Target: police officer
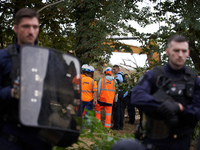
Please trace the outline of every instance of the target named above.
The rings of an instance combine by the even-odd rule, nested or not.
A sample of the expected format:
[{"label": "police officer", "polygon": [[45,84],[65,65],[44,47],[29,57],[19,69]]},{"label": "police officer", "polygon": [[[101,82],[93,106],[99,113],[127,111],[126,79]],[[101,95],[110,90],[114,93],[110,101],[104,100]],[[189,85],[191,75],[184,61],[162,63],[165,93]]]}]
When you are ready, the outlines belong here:
[{"label": "police officer", "polygon": [[[134,124],[135,120],[135,108],[133,104],[131,104],[131,93],[128,93],[128,91],[126,91],[123,96],[123,100],[125,103],[125,107],[123,109],[123,115],[125,112],[126,106],[127,108],[129,119],[130,120],[124,122],[131,124]],[[133,90],[132,88],[131,92]],[[124,118],[123,119],[124,121]]]},{"label": "police officer", "polygon": [[189,150],[190,146],[190,141],[193,130],[197,122],[200,118],[200,81],[198,77],[190,68],[185,66],[186,59],[189,55],[189,44],[186,38],[180,35],[175,35],[169,38],[166,53],[169,59],[167,64],[164,66],[155,67],[154,69],[149,71],[140,79],[132,93],[131,99],[133,104],[142,109],[146,116],[146,135],[143,141],[147,148],[147,149],[160,150]]},{"label": "police officer", "polygon": [[112,107],[115,96],[115,86],[116,82],[112,76],[112,68],[108,67],[107,67],[104,72],[105,73],[105,77],[100,79],[98,83],[98,101],[96,106],[95,107],[95,115],[97,119],[101,120],[101,111],[104,107],[106,115],[105,122],[105,126],[106,128],[110,128],[111,126],[111,121]]},{"label": "police officer", "polygon": [[94,103],[96,106],[97,100],[97,85],[96,81],[92,78],[93,74],[93,70],[90,68],[94,68],[89,66],[88,66],[86,70],[87,74],[87,76],[82,78],[81,79],[81,93],[82,107],[82,111],[83,111],[85,107],[88,110],[92,110],[93,108],[93,100],[94,98]]},{"label": "police officer", "polygon": [[[31,127],[26,127],[21,124],[19,120],[19,111],[18,88],[13,88],[14,81],[18,79],[19,81],[19,64],[20,60],[19,56],[20,52],[20,48],[23,44],[27,44],[34,45],[38,42],[35,42],[39,32],[39,17],[37,13],[32,9],[26,8],[22,8],[16,13],[14,23],[14,32],[16,33],[16,37],[15,43],[8,49],[14,50],[15,54],[12,58],[6,49],[0,50],[0,131],[1,129],[0,136],[0,150],[20,150],[24,149],[33,150],[49,150],[53,148],[43,141],[38,138],[37,136],[39,129]],[[18,86],[17,84],[14,86]]]},{"label": "police officer", "polygon": [[[122,106],[126,104],[125,103],[124,104],[122,100],[123,98],[123,92],[119,89],[117,102],[115,102],[113,109],[113,118],[114,124],[112,128],[110,129],[115,130],[123,130],[123,107],[125,106]],[[113,68],[113,72],[115,75],[114,79],[115,78],[117,82],[117,84],[119,84],[123,82],[123,75],[124,75],[122,71],[120,71],[120,69],[118,65],[114,65]]]}]

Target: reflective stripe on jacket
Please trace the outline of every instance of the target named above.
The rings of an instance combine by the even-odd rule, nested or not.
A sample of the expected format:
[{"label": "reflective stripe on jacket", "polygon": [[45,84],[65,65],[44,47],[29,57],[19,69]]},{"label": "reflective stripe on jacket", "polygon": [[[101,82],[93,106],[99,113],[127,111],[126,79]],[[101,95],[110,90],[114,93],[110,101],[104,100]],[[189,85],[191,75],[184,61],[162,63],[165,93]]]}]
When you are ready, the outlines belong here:
[{"label": "reflective stripe on jacket", "polygon": [[112,104],[115,96],[115,86],[116,80],[113,79],[112,81],[107,80],[105,77],[103,78],[102,78],[101,93],[100,91],[99,101]]},{"label": "reflective stripe on jacket", "polygon": [[81,100],[85,102],[91,102],[89,101],[93,100],[93,92],[96,91],[97,91],[97,84],[95,80],[94,80],[90,77],[85,77],[81,78]]}]

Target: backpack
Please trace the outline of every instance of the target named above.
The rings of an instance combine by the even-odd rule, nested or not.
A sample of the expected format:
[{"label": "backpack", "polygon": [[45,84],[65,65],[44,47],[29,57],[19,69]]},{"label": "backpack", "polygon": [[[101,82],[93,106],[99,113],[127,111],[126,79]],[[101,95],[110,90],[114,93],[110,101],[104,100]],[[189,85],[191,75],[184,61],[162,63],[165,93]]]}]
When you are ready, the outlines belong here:
[{"label": "backpack", "polygon": [[127,83],[127,79],[126,79],[124,74],[120,72],[118,74],[122,75],[123,81],[123,83]]}]

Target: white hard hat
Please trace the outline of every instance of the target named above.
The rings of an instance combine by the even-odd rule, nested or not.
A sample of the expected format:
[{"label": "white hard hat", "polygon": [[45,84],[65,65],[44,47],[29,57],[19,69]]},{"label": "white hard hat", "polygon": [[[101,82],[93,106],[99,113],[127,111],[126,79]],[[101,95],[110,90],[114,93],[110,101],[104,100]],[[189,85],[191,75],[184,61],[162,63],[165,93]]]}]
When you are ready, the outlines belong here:
[{"label": "white hard hat", "polygon": [[107,67],[104,72],[108,71],[112,71],[112,68],[111,67]]},{"label": "white hard hat", "polygon": [[104,72],[104,73],[112,75],[112,68],[111,67],[107,67]]},{"label": "white hard hat", "polygon": [[93,66],[89,66],[91,70],[91,72],[94,72],[95,70]]},{"label": "white hard hat", "polygon": [[81,68],[81,70],[87,71],[85,70],[88,68],[88,64],[83,64]]},{"label": "white hard hat", "polygon": [[84,71],[88,72],[92,72],[90,66],[88,65],[89,66],[85,66],[85,70]]}]

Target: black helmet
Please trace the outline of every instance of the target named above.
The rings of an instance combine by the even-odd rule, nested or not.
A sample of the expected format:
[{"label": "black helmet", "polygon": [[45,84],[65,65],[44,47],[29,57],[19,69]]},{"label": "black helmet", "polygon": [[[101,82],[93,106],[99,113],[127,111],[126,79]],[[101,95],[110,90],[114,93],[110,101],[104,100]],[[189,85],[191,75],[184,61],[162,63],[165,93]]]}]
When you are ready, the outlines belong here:
[{"label": "black helmet", "polygon": [[111,150],[146,150],[146,148],[136,139],[132,140],[134,139],[122,139],[118,141],[113,145],[112,144]]}]

